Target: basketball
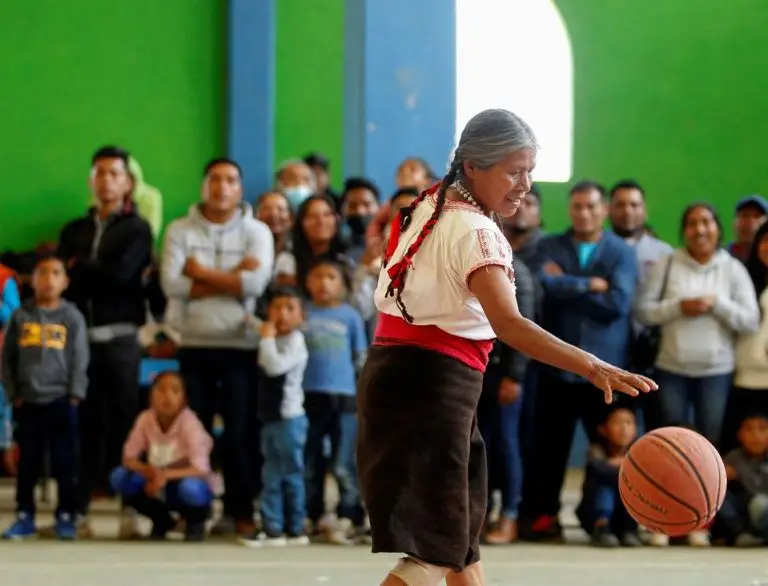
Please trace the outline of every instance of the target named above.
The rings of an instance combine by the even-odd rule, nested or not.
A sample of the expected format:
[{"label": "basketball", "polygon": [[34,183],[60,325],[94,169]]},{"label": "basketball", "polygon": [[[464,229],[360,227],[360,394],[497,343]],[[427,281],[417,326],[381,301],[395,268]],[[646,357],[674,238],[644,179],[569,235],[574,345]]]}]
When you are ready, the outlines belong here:
[{"label": "basketball", "polygon": [[619,475],[619,488],[622,500],[631,516],[641,525],[652,531],[674,537],[686,535],[692,531],[706,527],[713,519],[724,501],[726,488],[726,471],[722,460],[716,449],[706,438],[691,430],[678,427],[666,427],[647,433],[632,446],[622,463]]}]

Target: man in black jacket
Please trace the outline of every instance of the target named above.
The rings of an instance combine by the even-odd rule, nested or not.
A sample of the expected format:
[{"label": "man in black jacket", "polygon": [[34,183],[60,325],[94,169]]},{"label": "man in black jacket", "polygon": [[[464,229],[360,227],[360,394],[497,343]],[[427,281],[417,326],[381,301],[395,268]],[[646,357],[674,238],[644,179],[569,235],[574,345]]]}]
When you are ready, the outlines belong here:
[{"label": "man in black jacket", "polygon": [[139,370],[141,354],[137,333],[146,316],[143,276],[150,263],[153,240],[150,225],[137,214],[131,198],[133,180],[128,170],[129,154],[120,147],[109,146],[99,149],[93,156],[89,183],[97,203],[86,215],[67,224],[60,234],[58,254],[68,266],[70,284],[64,296],[75,304],[87,320],[91,359],[88,371],[89,383],[87,395],[80,412],[80,514],[85,518],[80,527],[80,536],[87,536],[90,531],[86,520],[92,493],[108,490],[108,477],[111,470],[120,464],[123,445],[139,410]]},{"label": "man in black jacket", "polygon": [[[485,535],[486,542],[490,544],[503,544],[513,542],[517,537],[516,521],[522,486],[522,463],[520,433],[520,418],[522,410],[522,388],[529,362],[528,357],[497,340],[490,356],[478,410],[479,427],[488,448],[488,458],[490,489],[502,489],[502,514],[498,526]],[[522,315],[532,320],[535,312],[535,281],[531,272],[523,262],[516,258],[513,262],[518,306]]]}]

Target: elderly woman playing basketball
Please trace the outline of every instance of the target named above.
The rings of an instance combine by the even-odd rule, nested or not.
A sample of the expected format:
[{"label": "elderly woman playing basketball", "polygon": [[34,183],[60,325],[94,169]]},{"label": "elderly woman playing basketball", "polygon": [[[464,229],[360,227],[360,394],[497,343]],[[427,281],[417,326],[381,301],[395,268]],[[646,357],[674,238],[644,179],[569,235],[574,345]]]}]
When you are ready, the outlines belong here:
[{"label": "elderly woman playing basketball", "polygon": [[512,216],[529,190],[538,147],[533,132],[518,116],[505,110],[487,110],[474,117],[465,127],[447,175],[395,218],[375,296],[380,315],[374,343],[359,381],[358,402],[359,422],[358,463],[361,486],[370,517],[374,552],[396,552],[405,554],[381,586],[435,586],[445,579],[449,586],[484,584],[479,557],[479,539],[487,504],[486,462],[483,443],[476,424],[475,414],[489,352],[494,337],[535,359],[580,375],[604,392],[607,403],[615,390],[632,396],[657,389],[651,380],[614,367],[554,337],[520,315],[516,304],[511,249],[491,215]]}]

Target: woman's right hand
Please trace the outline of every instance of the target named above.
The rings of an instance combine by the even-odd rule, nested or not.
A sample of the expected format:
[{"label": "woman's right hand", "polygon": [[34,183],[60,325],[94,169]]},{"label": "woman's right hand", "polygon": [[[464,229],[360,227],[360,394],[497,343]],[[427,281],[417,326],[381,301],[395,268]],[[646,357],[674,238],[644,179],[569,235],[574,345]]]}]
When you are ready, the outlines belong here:
[{"label": "woman's right hand", "polygon": [[597,361],[588,379],[593,385],[603,391],[606,404],[611,404],[614,399],[613,395],[614,391],[618,391],[633,397],[637,396],[641,393],[647,393],[657,390],[658,386],[654,381],[647,377],[631,373],[602,361]]}]

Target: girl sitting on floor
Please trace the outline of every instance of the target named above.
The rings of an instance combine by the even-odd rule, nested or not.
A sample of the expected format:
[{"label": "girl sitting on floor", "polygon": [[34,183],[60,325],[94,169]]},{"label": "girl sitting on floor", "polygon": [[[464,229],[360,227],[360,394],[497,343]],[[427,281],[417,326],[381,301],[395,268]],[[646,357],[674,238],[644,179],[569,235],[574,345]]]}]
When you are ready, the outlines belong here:
[{"label": "girl sitting on floor", "polygon": [[113,488],[123,499],[124,503],[153,522],[151,538],[162,540],[176,524],[170,513],[177,512],[186,522],[185,540],[200,541],[204,538],[205,524],[214,495],[210,485],[210,458],[213,442],[196,415],[186,405],[186,391],[181,377],[176,372],[163,372],[156,377],[150,391],[150,407],[139,415],[124,446],[122,466],[112,472],[111,481]]}]

